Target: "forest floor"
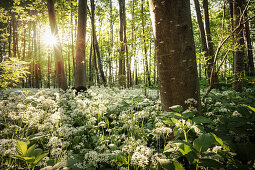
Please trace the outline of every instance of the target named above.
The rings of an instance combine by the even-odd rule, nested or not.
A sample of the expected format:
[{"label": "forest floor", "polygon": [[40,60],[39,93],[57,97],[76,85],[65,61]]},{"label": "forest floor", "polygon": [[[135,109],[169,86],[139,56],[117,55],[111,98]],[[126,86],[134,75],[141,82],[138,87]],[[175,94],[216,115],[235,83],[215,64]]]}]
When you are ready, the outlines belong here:
[{"label": "forest floor", "polygon": [[[21,168],[50,169],[67,167],[73,169],[155,169],[162,167],[167,169],[171,167],[177,169],[195,169],[201,167],[210,167],[227,169],[254,168],[255,152],[255,125],[255,88],[244,88],[244,93],[238,93],[223,87],[223,90],[212,90],[210,94],[203,99],[202,106],[203,112],[202,116],[196,116],[196,111],[192,106],[196,101],[190,99],[185,102],[191,106],[185,112],[181,106],[172,106],[173,112],[162,112],[160,108],[160,102],[157,90],[137,88],[121,90],[117,88],[91,87],[84,93],[75,94],[73,90],[62,91],[55,89],[12,89],[0,92],[0,151],[0,169],[14,169]],[[201,94],[205,94],[206,88],[202,88]]]}]

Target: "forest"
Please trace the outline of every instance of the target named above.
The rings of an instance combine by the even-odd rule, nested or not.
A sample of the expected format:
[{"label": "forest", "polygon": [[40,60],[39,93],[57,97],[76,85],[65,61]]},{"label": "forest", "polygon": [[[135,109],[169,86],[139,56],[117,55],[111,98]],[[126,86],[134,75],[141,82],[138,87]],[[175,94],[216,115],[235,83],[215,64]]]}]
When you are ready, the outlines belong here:
[{"label": "forest", "polygon": [[250,0],[0,0],[0,156],[0,169],[57,170],[57,169],[70,170],[96,169],[100,170],[138,170],[142,169],[159,170],[214,170],[218,169],[241,170],[255,169],[255,74],[254,70],[255,28],[255,0]]}]

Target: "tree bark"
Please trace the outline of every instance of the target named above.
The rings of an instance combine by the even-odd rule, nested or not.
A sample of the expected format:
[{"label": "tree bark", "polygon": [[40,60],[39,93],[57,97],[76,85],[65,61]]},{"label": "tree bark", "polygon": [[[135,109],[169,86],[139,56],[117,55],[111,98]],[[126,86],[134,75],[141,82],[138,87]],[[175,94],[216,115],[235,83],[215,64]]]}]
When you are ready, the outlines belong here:
[{"label": "tree bark", "polygon": [[[151,86],[150,75],[148,63],[147,49],[146,44],[145,30],[144,15],[144,11],[143,13],[144,9],[143,4],[144,4],[144,0],[142,0],[141,3],[141,9],[142,25],[142,29],[143,39],[144,45],[143,43],[144,51],[144,57],[145,67],[145,71],[144,75],[146,75],[145,77],[145,81],[146,85],[150,86],[149,87]],[[147,78],[147,82],[146,80]]]},{"label": "tree bark", "polygon": [[94,11],[95,11],[95,7],[94,0],[91,0],[91,20],[92,30],[93,42],[93,46],[96,52],[97,57],[98,61],[98,66],[100,73],[100,75],[102,79],[104,86],[106,86],[107,80],[106,82],[106,78],[103,71],[103,67],[102,65],[101,58],[100,54],[99,47],[97,40],[96,29],[94,20],[95,16]]},{"label": "tree bark", "polygon": [[51,30],[52,35],[56,37],[57,41],[57,42],[54,47],[54,51],[55,63],[56,76],[58,83],[58,87],[64,90],[68,89],[67,88],[67,83],[65,75],[63,59],[62,52],[62,47],[59,39],[57,26],[55,12],[54,4],[54,0],[47,0],[47,4],[48,8],[49,19]]},{"label": "tree bark", "polygon": [[35,62],[34,67],[34,76],[35,84],[35,88],[39,88],[39,80],[38,65],[38,59],[37,44],[37,34],[36,23],[34,20],[33,25],[33,32],[34,32],[33,36],[34,48],[33,52],[34,52],[33,58]]},{"label": "tree bark", "polygon": [[75,65],[76,67],[75,72],[76,70],[75,79],[75,88],[82,87],[86,87],[86,60],[85,56],[86,40],[86,31],[87,13],[87,0],[79,0],[78,9],[78,20],[77,37],[76,56]]},{"label": "tree bark", "polygon": [[[242,92],[243,81],[244,71],[244,53],[243,46],[244,48],[243,29],[243,25],[242,25],[237,29],[239,30],[235,31],[233,35],[235,44],[238,44],[238,46],[235,46],[234,53],[234,77],[233,90],[237,91],[238,92]],[[238,26],[240,21],[241,13],[242,15],[243,7],[244,3],[243,0],[233,0],[233,24],[234,28]]]},{"label": "tree bark", "polygon": [[[244,28],[244,37],[246,50],[247,64],[247,75],[250,76],[254,76],[254,68],[253,53],[253,49],[251,41],[250,32],[250,30],[249,21],[245,23]],[[245,11],[244,16],[245,14],[245,19],[247,19],[248,18],[247,13],[247,11]],[[247,0],[245,0],[246,3]]]},{"label": "tree bark", "polygon": [[125,0],[119,0],[119,7],[120,23],[120,46],[119,63],[119,84],[121,87],[125,87],[125,54],[124,37],[124,22],[125,4]]},{"label": "tree bark", "polygon": [[[209,80],[209,84],[211,87],[212,88],[219,88],[219,86],[218,75],[215,73],[217,72],[211,72],[213,71],[213,67],[217,67],[214,64],[214,53],[213,44],[211,36],[210,25],[209,18],[208,1],[209,0],[203,0],[204,19],[204,24],[206,40],[207,47],[206,60],[206,67],[208,79]],[[211,78],[212,75],[212,80]]]},{"label": "tree bark", "polygon": [[171,106],[176,105],[181,105],[187,108],[184,101],[190,98],[197,100],[197,105],[195,106],[200,111],[201,107],[201,103],[196,61],[195,48],[193,36],[191,16],[190,6],[190,2],[186,0],[167,1],[155,0],[150,0],[150,11],[151,9],[154,36],[158,66],[159,82],[160,91],[162,107],[162,110],[169,111]]}]

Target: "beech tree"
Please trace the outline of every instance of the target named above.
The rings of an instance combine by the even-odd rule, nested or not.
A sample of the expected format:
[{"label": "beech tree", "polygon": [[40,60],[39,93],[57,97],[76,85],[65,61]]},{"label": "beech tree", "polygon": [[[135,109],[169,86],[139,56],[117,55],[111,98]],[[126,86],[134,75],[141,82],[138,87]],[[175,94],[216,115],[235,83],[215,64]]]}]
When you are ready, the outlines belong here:
[{"label": "beech tree", "polygon": [[55,37],[56,37],[57,41],[55,45],[54,46],[54,50],[55,64],[56,76],[58,83],[58,87],[64,90],[67,89],[67,83],[65,75],[63,58],[62,53],[62,47],[59,39],[57,26],[55,12],[54,4],[54,0],[47,0],[47,4],[48,10],[49,19],[51,30],[52,35]]},{"label": "beech tree", "polygon": [[78,20],[77,39],[76,56],[75,65],[76,67],[75,72],[76,70],[75,79],[75,86],[76,88],[81,87],[86,87],[86,66],[85,53],[85,49],[86,43],[85,45],[86,30],[87,12],[87,0],[79,0],[78,11]]},{"label": "beech tree", "polygon": [[244,71],[244,51],[243,46],[244,48],[243,30],[243,26],[242,24],[239,28],[238,26],[240,22],[241,19],[242,21],[242,13],[244,5],[244,1],[242,0],[233,0],[233,24],[234,28],[237,27],[238,27],[237,31],[235,31],[233,35],[235,44],[236,44],[234,48],[234,77],[233,90],[240,92],[242,92],[243,81]]},{"label": "beech tree", "polygon": [[170,106],[176,105],[180,105],[185,106],[185,101],[189,98],[193,98],[198,101],[197,103],[197,107],[200,111],[200,95],[196,59],[195,50],[192,27],[190,6],[190,2],[185,0],[166,1],[164,0],[150,0],[150,5],[151,15],[153,26],[155,45],[158,68],[160,93],[161,97],[162,109],[166,111],[170,110]]}]

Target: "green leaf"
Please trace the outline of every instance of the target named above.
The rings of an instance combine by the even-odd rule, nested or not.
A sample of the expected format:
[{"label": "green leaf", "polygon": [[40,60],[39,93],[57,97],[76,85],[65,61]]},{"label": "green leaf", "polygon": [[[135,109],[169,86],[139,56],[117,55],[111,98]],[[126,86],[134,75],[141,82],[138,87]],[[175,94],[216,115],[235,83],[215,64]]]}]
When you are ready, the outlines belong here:
[{"label": "green leaf", "polygon": [[35,149],[32,155],[36,157],[37,157],[42,154],[43,150],[42,152],[42,149],[38,148],[39,149]]},{"label": "green leaf", "polygon": [[183,156],[184,156],[188,159],[191,164],[195,163],[195,161],[197,158],[196,152],[194,151],[192,146],[189,144],[185,144],[185,143],[181,145],[180,144],[179,149]]},{"label": "green leaf", "polygon": [[220,168],[224,166],[219,162],[215,160],[211,159],[200,159],[198,165],[199,163],[199,166],[207,167]]},{"label": "green leaf", "polygon": [[205,117],[201,116],[196,116],[198,117],[194,117],[192,120],[192,122],[197,123],[195,124],[208,123],[212,123],[212,120],[209,119]]},{"label": "green leaf", "polygon": [[192,117],[197,113],[194,111],[186,111],[188,112],[183,112],[182,114],[183,118],[188,118]]},{"label": "green leaf", "polygon": [[171,118],[171,120],[173,123],[174,124],[178,123],[178,120],[174,118]]},{"label": "green leaf", "polygon": [[163,120],[163,124],[164,123],[168,125],[173,125],[174,124],[171,120],[167,119],[168,120]]},{"label": "green leaf", "polygon": [[225,149],[229,151],[230,151],[230,147],[225,144],[224,143],[221,138],[217,137],[215,134],[211,133],[211,134],[214,138],[218,144],[219,144]]},{"label": "green leaf", "polygon": [[254,112],[255,112],[255,108],[247,105],[244,105],[253,111]]},{"label": "green leaf", "polygon": [[27,151],[27,144],[26,143],[21,141],[17,141],[16,146],[16,150],[19,155],[24,156],[25,156],[25,155]]},{"label": "green leaf", "polygon": [[33,153],[36,146],[35,144],[30,147],[28,149],[25,155],[26,156],[30,157],[30,155],[31,157]]},{"label": "green leaf", "polygon": [[170,160],[171,159],[158,159],[158,161],[163,168],[169,170],[185,170],[183,167],[179,162]]},{"label": "green leaf", "polygon": [[44,153],[36,157],[33,163],[34,164],[36,165],[38,162],[46,156],[48,155],[48,153]]},{"label": "green leaf", "polygon": [[183,107],[180,105],[173,105],[175,106],[171,106],[170,109],[176,112],[181,113],[179,112],[183,111]]},{"label": "green leaf", "polygon": [[208,134],[203,134],[199,136],[199,137],[194,140],[193,145],[195,149],[199,152],[204,152],[209,148],[215,145],[216,142],[214,138],[211,134],[207,133]]}]

